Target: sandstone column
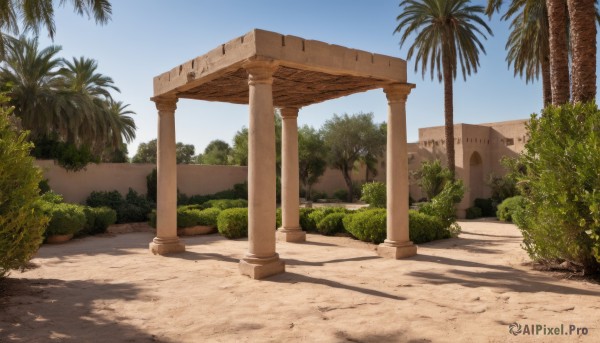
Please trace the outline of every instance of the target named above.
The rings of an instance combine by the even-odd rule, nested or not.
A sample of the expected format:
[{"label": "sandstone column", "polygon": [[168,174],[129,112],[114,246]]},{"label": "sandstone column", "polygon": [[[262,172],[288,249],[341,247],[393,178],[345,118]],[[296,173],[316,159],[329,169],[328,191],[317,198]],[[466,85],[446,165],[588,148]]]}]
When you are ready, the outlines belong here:
[{"label": "sandstone column", "polygon": [[378,248],[378,254],[383,257],[399,259],[416,255],[418,249],[409,239],[409,230],[408,215],[409,205],[408,201],[409,193],[408,161],[406,127],[406,111],[405,106],[407,97],[414,85],[410,84],[392,84],[384,88],[388,103],[387,140],[386,178],[387,188],[387,239]]},{"label": "sandstone column", "polygon": [[273,62],[263,61],[249,61],[244,66],[248,73],[249,95],[248,181],[248,232],[249,250],[240,263],[240,272],[254,279],[259,279],[286,271],[285,267],[275,250],[276,208],[276,159],[274,114],[272,90],[272,75],[277,66]]},{"label": "sandstone column", "polygon": [[179,239],[177,235],[177,174],[176,159],[175,114],[177,99],[176,97],[162,97],[154,99],[158,112],[157,166],[157,235],[149,245],[150,250],[152,253],[161,255],[185,251],[185,246]]},{"label": "sandstone column", "polygon": [[306,239],[306,234],[301,228],[299,224],[299,172],[298,149],[298,125],[297,127],[298,108],[281,108],[282,122],[282,177],[281,181],[282,191],[282,227],[278,229],[277,236],[278,240],[290,242],[304,242]]}]

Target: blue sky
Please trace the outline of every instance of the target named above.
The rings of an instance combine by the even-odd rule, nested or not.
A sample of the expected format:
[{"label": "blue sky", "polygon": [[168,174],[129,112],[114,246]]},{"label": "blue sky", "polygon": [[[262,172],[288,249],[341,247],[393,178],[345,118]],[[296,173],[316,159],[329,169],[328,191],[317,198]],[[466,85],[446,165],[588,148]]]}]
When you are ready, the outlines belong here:
[{"label": "blue sky", "polygon": [[[205,53],[223,43],[256,28],[264,29],[397,57],[405,59],[409,45],[399,48],[399,35],[393,35],[400,9],[396,0],[301,0],[211,0],[113,0],[113,19],[107,26],[96,26],[93,22],[74,14],[69,7],[56,11],[57,33],[53,43],[63,47],[62,57],[85,56],[98,60],[100,72],[113,78],[121,91],[116,98],[130,104],[130,109],[136,112],[137,138],[129,147],[130,157],[134,154],[139,144],[156,138],[157,117],[154,105],[151,101],[153,77],[185,61]],[[506,67],[504,48],[509,26],[496,17],[489,23],[495,35],[484,42],[487,54],[481,56],[479,72],[463,81],[462,76],[456,80],[454,88],[454,109],[455,123],[478,123],[526,118],[542,107],[541,83],[527,84]],[[197,154],[213,139],[222,139],[230,143],[236,131],[248,123],[248,106],[188,100],[180,100],[176,114],[177,140],[189,144],[195,144]],[[423,79],[420,71],[414,73],[414,61],[409,61],[408,80],[417,85],[407,100],[407,128],[409,141],[418,141],[418,128],[443,125],[443,87],[437,80]],[[373,112],[377,122],[386,121],[386,100],[382,90],[374,90],[302,108],[298,123],[319,127],[334,114],[366,112]],[[43,32],[40,37],[42,45],[51,44]]]}]

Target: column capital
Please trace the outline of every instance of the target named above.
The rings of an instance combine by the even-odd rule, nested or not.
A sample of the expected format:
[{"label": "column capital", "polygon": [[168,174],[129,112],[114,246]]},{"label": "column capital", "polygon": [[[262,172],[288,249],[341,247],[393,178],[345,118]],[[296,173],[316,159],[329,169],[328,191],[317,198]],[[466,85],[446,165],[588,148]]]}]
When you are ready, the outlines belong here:
[{"label": "column capital", "polygon": [[298,117],[299,109],[300,108],[294,107],[282,107],[284,108],[280,108],[281,115],[283,119],[294,119]]},{"label": "column capital", "polygon": [[248,73],[248,85],[263,84],[272,84],[273,79],[272,76],[278,67],[278,65],[275,61],[267,60],[252,60],[244,63],[242,66]]},{"label": "column capital", "polygon": [[416,84],[404,83],[405,84],[397,83],[387,85],[383,89],[385,93],[389,103],[402,102],[406,102],[408,96],[412,89],[416,87]]},{"label": "column capital", "polygon": [[156,107],[159,112],[172,112],[174,113],[177,107],[176,105],[179,99],[175,96],[171,96],[165,97],[167,96],[163,97],[155,97],[151,99],[151,100],[155,102]]}]

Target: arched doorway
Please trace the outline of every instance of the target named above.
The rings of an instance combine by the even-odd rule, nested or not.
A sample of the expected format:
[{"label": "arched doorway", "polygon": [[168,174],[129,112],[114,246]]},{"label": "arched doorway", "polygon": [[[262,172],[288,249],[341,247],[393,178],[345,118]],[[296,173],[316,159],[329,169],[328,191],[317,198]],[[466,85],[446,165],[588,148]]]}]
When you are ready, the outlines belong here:
[{"label": "arched doorway", "polygon": [[476,151],[471,154],[469,162],[470,171],[469,174],[469,187],[471,198],[471,202],[477,198],[482,197],[483,188],[484,184],[483,173],[483,168],[481,155]]}]

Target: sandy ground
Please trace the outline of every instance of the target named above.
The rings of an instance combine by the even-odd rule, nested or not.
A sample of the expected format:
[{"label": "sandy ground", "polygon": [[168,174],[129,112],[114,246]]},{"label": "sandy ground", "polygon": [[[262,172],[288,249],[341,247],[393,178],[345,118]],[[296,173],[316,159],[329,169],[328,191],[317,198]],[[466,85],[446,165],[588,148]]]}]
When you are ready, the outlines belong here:
[{"label": "sandy ground", "polygon": [[[510,223],[462,221],[463,233],[460,238],[419,245],[419,256],[399,261],[379,258],[371,245],[345,238],[309,235],[307,244],[278,243],[278,251],[287,264],[287,273],[256,282],[238,273],[238,261],[248,246],[245,240],[226,240],[217,235],[184,238],[188,252],[170,257],[152,256],[146,248],[153,234],[146,232],[80,239],[58,246],[43,246],[34,262],[38,267],[22,273],[12,273],[0,298],[0,342],[345,342],[541,342],[600,342],[600,285],[584,281],[560,279],[546,272],[535,271],[527,264],[528,258],[519,246],[520,232]],[[588,328],[588,335],[560,336],[514,336],[509,333],[509,323],[565,326],[566,331],[570,324]]]}]

